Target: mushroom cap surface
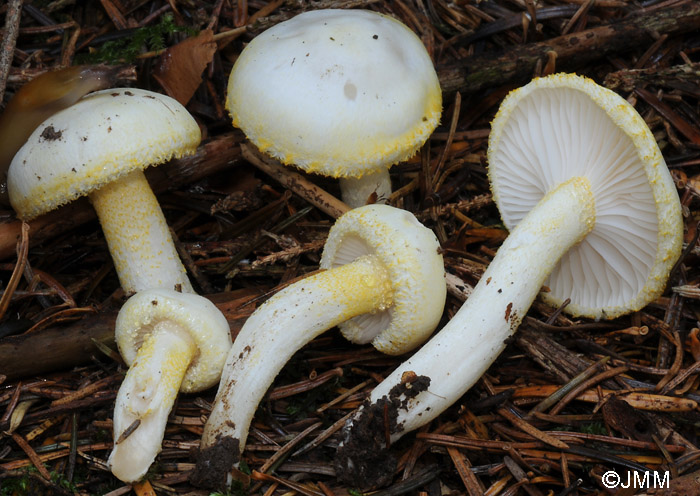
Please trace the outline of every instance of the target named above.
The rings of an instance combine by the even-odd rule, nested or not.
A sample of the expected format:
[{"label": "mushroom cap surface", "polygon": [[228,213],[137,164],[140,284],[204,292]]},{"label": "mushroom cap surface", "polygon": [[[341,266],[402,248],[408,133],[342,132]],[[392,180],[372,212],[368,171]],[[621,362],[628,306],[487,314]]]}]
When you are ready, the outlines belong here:
[{"label": "mushroom cap surface", "polygon": [[568,314],[600,318],[612,318],[641,308],[658,297],[663,292],[670,270],[680,255],[682,244],[683,223],[677,191],[654,137],[642,118],[625,99],[589,79],[570,74],[555,74],[532,82],[510,93],[503,102],[492,124],[488,153],[490,178],[494,197],[506,227],[511,230],[539,201],[547,192],[570,178],[582,176],[589,180],[595,197],[596,225],[586,238],[564,255],[545,283],[552,291],[542,293],[543,300],[558,307],[567,297],[572,300],[565,309]]},{"label": "mushroom cap surface", "polygon": [[96,190],[134,170],[165,162],[171,159],[194,153],[201,139],[200,129],[193,118],[182,105],[168,96],[134,88],[105,89],[88,95],[75,104],[55,114],[39,125],[13,159],[8,174],[8,187],[11,204],[21,218],[31,219]]},{"label": "mushroom cap surface", "polygon": [[438,324],[443,312],[446,295],[446,287],[444,265],[438,242],[433,232],[424,226],[409,212],[386,205],[375,204],[352,209],[337,220],[330,232],[323,251],[319,267],[327,269],[347,264],[364,255],[376,255],[389,273],[393,290],[393,304],[385,309],[355,317],[339,325],[344,337],[355,343],[371,342],[381,352],[393,355],[404,353],[423,343]]},{"label": "mushroom cap surface", "polygon": [[131,366],[134,361],[143,342],[159,321],[170,321],[188,333],[197,347],[197,351],[187,371],[180,387],[181,391],[186,393],[204,390],[216,384],[219,380],[222,369],[232,342],[228,323],[223,315],[212,302],[201,296],[191,293],[184,293],[163,289],[148,289],[135,294],[126,301],[118,315],[115,327],[115,337],[120,353],[127,365]]},{"label": "mushroom cap surface", "polygon": [[327,9],[307,12],[272,27],[252,40],[238,58],[230,75],[226,106],[232,117],[234,126],[239,127],[258,148],[286,164],[293,164],[302,169],[334,177],[360,177],[365,173],[378,171],[410,157],[427,139],[439,122],[442,97],[438,79],[431,60],[421,40],[407,27],[391,17],[364,10]]}]

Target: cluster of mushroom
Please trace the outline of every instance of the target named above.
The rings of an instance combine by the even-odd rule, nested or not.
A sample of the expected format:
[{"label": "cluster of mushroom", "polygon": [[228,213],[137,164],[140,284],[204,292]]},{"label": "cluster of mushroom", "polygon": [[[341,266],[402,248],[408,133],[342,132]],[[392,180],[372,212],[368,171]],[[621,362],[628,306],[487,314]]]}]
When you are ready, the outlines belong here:
[{"label": "cluster of mushroom", "polygon": [[[98,215],[122,286],[129,298],[119,313],[115,331],[118,348],[130,368],[115,400],[114,447],[109,461],[113,474],[129,483],[143,476],[159,451],[168,415],[178,390],[192,392],[208,388],[217,381],[232,341],[225,318],[209,301],[195,294],[180,261],[161,210],[143,174],[143,168],[194,152],[200,140],[199,126],[181,105],[166,96],[137,89],[106,89],[114,79],[110,68],[80,67],[47,73],[22,90],[3,117],[0,133],[16,142],[1,168],[7,169],[9,200],[20,218],[26,221],[82,196],[88,196]],[[244,50],[230,78],[228,106],[234,121],[261,149],[305,169],[340,177],[343,197],[354,206],[363,205],[373,194],[385,201],[391,190],[387,167],[414,154],[437,125],[441,110],[441,93],[433,65],[421,42],[410,29],[390,17],[366,11],[323,10],[305,13],[262,34]],[[379,350],[395,354],[410,350],[425,340],[439,322],[446,294],[442,259],[435,236],[407,212],[378,204],[353,211],[340,219],[329,237],[322,264],[327,271],[284,291],[252,316],[227,361],[227,370],[205,437],[205,446],[225,434],[239,439],[241,451],[255,406],[290,355],[317,334],[340,323],[347,338],[359,343],[373,342]],[[262,342],[284,344],[284,352],[263,371],[256,367]],[[237,429],[222,429],[226,400],[236,402]],[[290,332],[282,315],[290,300],[302,305],[288,318],[296,318],[300,326]],[[255,330],[263,322],[268,328],[264,336]],[[356,55],[372,53],[372,60]],[[268,68],[284,69],[271,75]],[[23,127],[7,124],[22,121]]]},{"label": "cluster of mushroom", "polygon": [[[195,294],[177,254],[163,214],[141,170],[193,151],[200,141],[199,127],[182,106],[166,96],[135,89],[102,90],[88,95],[41,122],[15,156],[8,173],[10,201],[20,217],[27,220],[86,194],[98,213],[122,286],[130,296],[117,318],[116,341],[129,369],[116,401],[111,469],[121,480],[134,481],[143,476],[160,449],[167,418],[178,391],[191,392],[211,387],[222,377],[213,409],[206,425],[193,482],[218,489],[230,482],[227,469],[213,478],[209,467],[224,454],[230,467],[238,463],[257,404],[290,356],[315,336],[336,325],[354,343],[372,343],[383,353],[402,354],[424,343],[442,317],[445,295],[444,268],[436,237],[409,213],[386,205],[364,205],[373,194],[385,199],[391,192],[388,167],[413,155],[436,127],[441,111],[441,92],[432,63],[420,40],[406,26],[387,16],[366,11],[321,10],[302,14],[259,35],[243,50],[230,76],[227,105],[233,121],[262,151],[305,170],[340,177],[344,199],[355,208],[339,218],[331,230],[321,260],[322,271],[281,291],[251,315],[232,346],[226,318],[207,300]],[[358,486],[386,459],[386,431],[393,441],[430,421],[462,396],[495,360],[537,296],[557,307],[570,300],[564,311],[577,316],[610,319],[641,308],[660,295],[681,248],[682,224],[679,200],[664,160],[645,122],[625,100],[585,78],[562,74],[538,79],[508,95],[493,122],[488,151],[490,181],[503,221],[511,232],[466,303],[440,332],[376,387],[345,428],[335,465],[339,476]],[[392,425],[378,426],[387,407],[396,411]],[[356,54],[372,54],[372,60],[358,60]],[[381,430],[381,435],[367,434],[369,427]]]},{"label": "cluster of mushroom", "polygon": [[[503,350],[507,338],[517,329],[536,295],[556,307],[568,299],[567,314],[597,318],[613,318],[640,309],[663,293],[670,270],[680,255],[682,236],[681,210],[675,187],[651,132],[632,106],[616,94],[576,75],[561,74],[536,80],[506,97],[494,121],[489,142],[489,173],[495,200],[510,234],[464,306],[443,329],[372,391],[371,395],[346,426],[336,460],[336,473],[353,485],[365,486],[380,466],[391,475],[384,432],[389,432],[392,441],[432,420],[465,393]],[[210,457],[219,455],[221,445],[241,452],[258,395],[250,406],[241,391],[251,383],[253,391],[264,389],[254,382],[251,364],[260,359],[247,344],[261,339],[253,330],[263,321],[286,318],[277,305],[288,297],[285,293],[248,321],[243,340],[234,344],[202,442],[203,452],[198,464],[207,466]],[[387,408],[391,410],[391,425],[385,425]],[[264,378],[265,389],[275,374]],[[551,290],[541,294],[543,284]],[[291,343],[282,341],[280,350]]]},{"label": "cluster of mushroom", "polygon": [[[552,289],[542,299],[556,306],[569,299],[568,314],[609,319],[641,308],[663,292],[668,273],[680,253],[682,226],[678,197],[660,152],[644,121],[625,100],[589,80],[572,75],[557,75],[535,81],[506,98],[494,122],[489,144],[489,171],[495,198],[507,227],[513,231],[466,303],[438,335],[380,384],[348,425],[336,462],[337,474],[360,486],[386,461],[384,432],[389,430],[392,440],[430,421],[467,391],[499,354],[545,283]],[[383,140],[391,127],[388,121],[367,122],[375,107],[387,114],[398,97],[392,91],[385,100],[380,85],[360,78],[361,69],[350,69],[349,53],[377,50],[376,40],[387,40],[389,45],[405,34],[396,22],[367,12],[354,12],[352,17],[325,11],[303,14],[260,35],[241,54],[230,77],[228,107],[234,121],[261,150],[308,171],[344,176],[340,166],[373,162],[370,168],[385,170],[385,166],[412,154],[418,146],[412,137],[422,137],[435,127],[415,126],[387,148],[392,151],[380,165],[373,157],[387,144]],[[205,429],[199,466],[205,466],[226,446],[242,452],[254,406],[283,363],[265,369],[257,380],[260,334],[253,330],[270,321],[276,351],[285,361],[300,342],[295,329],[283,341],[275,330],[288,316],[284,302],[292,299],[290,288],[251,317],[229,355],[215,405]],[[413,117],[423,114],[422,122],[439,119],[439,87],[431,75],[433,66],[424,55],[426,70],[410,67],[412,78],[399,77],[403,83],[419,81],[411,92],[401,89],[415,105],[404,104]],[[357,207],[367,196],[379,184],[372,179],[370,190],[352,196],[343,186],[343,197]],[[372,422],[384,422],[387,406],[398,410],[395,423],[372,427]],[[342,108],[342,126],[329,114]],[[321,331],[304,321],[309,336]],[[391,121],[408,122],[403,115],[391,115]],[[407,47],[416,41],[412,34],[400,46]],[[403,73],[388,61],[389,73]],[[260,392],[246,398],[243,390]],[[361,108],[361,117],[347,112]],[[422,111],[414,102],[426,102]],[[324,300],[315,294],[308,301]],[[368,96],[370,108],[361,106]],[[375,295],[381,305],[382,292]]]}]

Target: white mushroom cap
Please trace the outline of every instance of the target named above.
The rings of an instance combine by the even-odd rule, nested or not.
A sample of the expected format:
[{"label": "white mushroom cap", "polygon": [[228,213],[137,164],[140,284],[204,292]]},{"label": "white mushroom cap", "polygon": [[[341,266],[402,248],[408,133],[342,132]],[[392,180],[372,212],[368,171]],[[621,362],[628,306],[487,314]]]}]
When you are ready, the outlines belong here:
[{"label": "white mushroom cap", "polygon": [[437,325],[443,312],[446,295],[446,285],[444,277],[444,266],[439,244],[433,232],[425,227],[409,212],[384,205],[368,205],[350,211],[338,219],[329,233],[320,263],[320,268],[329,269],[350,263],[360,257],[367,255],[376,255],[389,273],[393,291],[393,305],[386,309],[357,316],[338,325],[347,340],[357,343],[371,343],[381,352],[394,355],[404,353],[424,342]]},{"label": "white mushroom cap", "polygon": [[140,169],[194,152],[201,139],[200,130],[193,118],[178,102],[164,95],[138,89],[109,89],[87,95],[74,105],[55,114],[39,126],[15,156],[8,173],[8,188],[12,205],[22,219],[31,219],[102,187],[134,170]]},{"label": "white mushroom cap", "polygon": [[507,96],[493,122],[489,145],[489,173],[495,199],[506,227],[512,230],[549,190],[577,175],[589,179],[595,200],[596,222],[592,231],[563,257],[545,284],[552,290],[542,295],[545,300],[558,307],[567,297],[572,301],[565,309],[570,314],[601,318],[611,318],[639,309],[660,295],[664,288],[670,269],[680,255],[683,225],[677,193],[661,153],[648,127],[631,105],[615,93],[597,85],[593,81],[574,75],[559,74],[535,80]]},{"label": "white mushroom cap", "polygon": [[408,158],[424,143],[438,123],[441,111],[441,89],[432,62],[419,38],[403,24],[388,16],[368,11],[331,9],[306,12],[271,28],[252,40],[238,58],[229,79],[227,106],[234,122],[260,149],[287,164],[293,164],[305,170],[335,177],[358,176],[387,169],[392,165]]},{"label": "white mushroom cap", "polygon": [[180,387],[180,391],[187,393],[200,391],[209,388],[218,382],[231,342],[229,326],[225,318],[212,302],[196,294],[182,293],[164,289],[152,289],[137,293],[127,300],[119,312],[115,327],[115,337],[120,353],[127,365],[131,366],[136,359],[141,345],[159,322],[169,322],[189,333],[190,337],[197,348],[194,358],[190,364]]}]

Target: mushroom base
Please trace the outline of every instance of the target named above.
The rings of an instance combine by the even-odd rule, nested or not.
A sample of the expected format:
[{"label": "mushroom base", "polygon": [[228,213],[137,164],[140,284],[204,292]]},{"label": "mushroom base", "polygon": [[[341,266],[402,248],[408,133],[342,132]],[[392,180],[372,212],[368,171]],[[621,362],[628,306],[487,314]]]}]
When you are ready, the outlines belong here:
[{"label": "mushroom base", "polygon": [[144,475],[161,449],[167,419],[174,403],[185,373],[195,354],[196,347],[186,331],[171,322],[160,322],[148,337],[140,349],[136,360],[130,368],[119,390],[115,404],[114,421],[114,447],[108,461],[113,474],[121,480],[127,482],[136,481]]},{"label": "mushroom base", "polygon": [[192,454],[195,461],[195,468],[190,476],[190,480],[192,484],[198,487],[225,492],[232,482],[230,473],[233,466],[238,464],[240,460],[240,448],[238,440],[228,437],[221,437],[210,447],[200,450],[195,450]]},{"label": "mushroom base", "polygon": [[363,413],[352,426],[354,436],[347,442],[341,443],[334,461],[335,472],[340,481],[360,487],[364,492],[388,484],[391,480],[398,462],[390,450],[386,436],[388,432],[394,432],[403,428],[397,423],[400,409],[404,408],[407,400],[428,389],[430,378],[423,376],[407,376],[403,383],[392,388],[388,397],[384,397],[376,403],[363,405]]}]

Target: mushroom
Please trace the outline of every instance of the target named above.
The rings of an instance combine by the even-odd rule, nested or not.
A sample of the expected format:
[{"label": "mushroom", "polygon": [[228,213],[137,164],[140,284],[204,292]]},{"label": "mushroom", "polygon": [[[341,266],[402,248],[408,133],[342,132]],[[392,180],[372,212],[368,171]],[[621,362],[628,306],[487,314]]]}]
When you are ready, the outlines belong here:
[{"label": "mushroom", "polygon": [[[382,435],[379,442],[368,439],[362,426],[374,425],[388,429],[393,441],[433,419],[457,400],[482,376],[506,345],[506,340],[516,329],[544,284],[552,290],[541,295],[551,305],[561,306],[567,297],[572,301],[564,310],[572,315],[608,319],[638,310],[662,294],[671,269],[681,252],[683,226],[680,204],[675,187],[653,135],[635,109],[618,95],[578,75],[561,74],[539,79],[507,95],[493,121],[488,150],[489,172],[494,198],[510,233],[464,305],[440,332],[375,388],[370,397],[346,425],[344,440],[336,456],[336,471],[347,480],[362,484],[377,461],[377,451],[387,455]],[[392,424],[387,426],[376,415],[377,409],[388,409]],[[417,378],[429,387],[416,388],[405,378]]]},{"label": "mushroom", "polygon": [[[367,205],[350,211],[339,218],[329,233],[320,264],[323,271],[295,283],[276,294],[250,316],[238,335],[228,355],[213,408],[205,427],[193,483],[218,488],[224,485],[228,470],[221,472],[222,456],[229,456],[228,465],[237,464],[246,442],[249,426],[258,405],[277,374],[296,351],[324,331],[338,325],[346,338],[355,343],[371,343],[381,352],[394,355],[413,349],[425,340],[440,321],[446,296],[443,261],[435,235],[421,224],[409,212],[385,205]],[[216,474],[211,473],[214,466],[218,469]]]},{"label": "mushroom", "polygon": [[0,150],[0,204],[9,205],[7,189],[7,171],[14,156],[38,125],[56,112],[74,104],[83,96],[91,92],[113,86],[118,80],[135,79],[134,67],[95,65],[97,66],[75,66],[43,73],[21,87],[9,102],[0,117],[0,140],[3,144]]},{"label": "mushroom", "polygon": [[127,294],[150,288],[166,288],[193,292],[177,252],[161,209],[143,173],[146,167],[195,152],[201,138],[199,127],[183,106],[167,96],[138,89],[108,89],[89,94],[74,105],[51,116],[36,129],[15,156],[8,171],[8,187],[11,204],[21,219],[28,220],[52,210],[81,196],[88,195],[99,217],[122,287]]},{"label": "mushroom", "polygon": [[114,414],[115,447],[109,465],[116,476],[129,483],[144,475],[160,449],[166,421],[177,391],[194,391],[210,387],[216,382],[231,343],[230,332],[225,318],[208,300],[195,294],[178,255],[162,211],[143,173],[143,168],[194,152],[201,139],[199,127],[184,107],[170,97],[138,89],[111,89],[93,93],[47,119],[35,130],[13,159],[8,174],[9,199],[21,219],[31,219],[83,195],[88,195],[99,217],[122,288],[127,294],[135,293],[119,312],[116,337],[121,354],[130,368],[119,391]]},{"label": "mushroom", "polygon": [[212,302],[200,296],[163,289],[152,289],[139,292],[126,301],[118,315],[115,328],[115,336],[121,355],[130,367],[117,395],[113,425],[115,443],[108,462],[114,475],[125,482],[137,481],[144,475],[160,451],[167,420],[178,392],[191,393],[210,388],[217,383],[231,342],[229,327],[225,318]]},{"label": "mushroom", "polygon": [[253,39],[240,54],[229,77],[227,107],[234,122],[260,150],[287,164],[292,164],[306,171],[339,178],[343,200],[352,207],[364,205],[373,192],[383,203],[392,191],[388,170],[391,165],[410,158],[427,139],[438,124],[441,112],[441,88],[431,60],[422,42],[408,27],[388,16],[364,10],[327,9],[307,12],[274,26]]}]

